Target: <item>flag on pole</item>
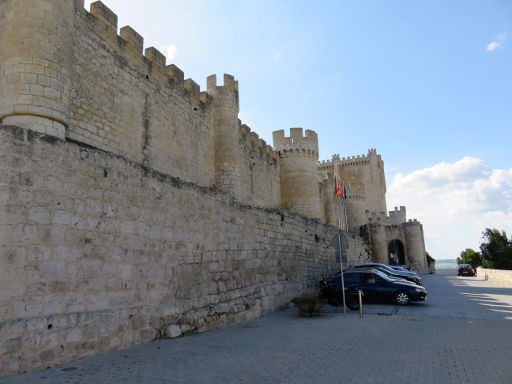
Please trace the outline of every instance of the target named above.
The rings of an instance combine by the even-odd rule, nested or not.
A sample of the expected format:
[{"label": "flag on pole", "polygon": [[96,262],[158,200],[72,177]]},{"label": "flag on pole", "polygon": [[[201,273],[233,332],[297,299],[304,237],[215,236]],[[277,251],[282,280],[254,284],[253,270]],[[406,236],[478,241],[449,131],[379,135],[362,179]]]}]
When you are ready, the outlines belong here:
[{"label": "flag on pole", "polygon": [[346,190],[345,183],[343,183],[343,199],[346,199],[347,198],[347,194]]},{"label": "flag on pole", "polygon": [[342,181],[335,176],[334,175],[335,193],[336,195],[342,199],[344,198],[344,189]]}]

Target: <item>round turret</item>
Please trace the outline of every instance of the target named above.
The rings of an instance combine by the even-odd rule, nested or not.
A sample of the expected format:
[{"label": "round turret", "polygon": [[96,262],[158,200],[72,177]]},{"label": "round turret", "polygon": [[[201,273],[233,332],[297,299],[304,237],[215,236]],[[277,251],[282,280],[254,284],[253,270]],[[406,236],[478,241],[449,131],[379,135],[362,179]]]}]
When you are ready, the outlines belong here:
[{"label": "round turret", "polygon": [[408,263],[420,273],[427,273],[427,264],[423,230],[421,223],[415,220],[410,220],[403,224],[407,251]]},{"label": "round turret", "polygon": [[378,263],[389,264],[388,249],[388,242],[385,225],[377,224],[368,224],[370,240],[372,245],[373,261]]},{"label": "round turret", "polygon": [[73,25],[76,11],[83,6],[83,1],[75,0],[64,1],[60,0],[5,0],[0,3],[0,71],[2,75],[0,85],[0,122],[5,125],[15,125],[52,135],[64,139],[65,129],[69,125],[70,113],[71,80],[73,48]]},{"label": "round turret", "polygon": [[224,74],[224,86],[217,86],[216,79],[216,75],[212,75],[207,78],[207,91],[213,97],[212,102],[214,121],[215,172],[215,187],[220,190],[229,193],[234,197],[240,199],[241,189],[241,179],[239,166],[240,162],[239,127],[238,115],[239,111],[238,81],[235,81],[233,76]]},{"label": "round turret", "polygon": [[377,154],[375,149],[369,149],[367,157],[369,164],[369,174],[367,177],[365,190],[366,194],[366,207],[372,212],[387,212],[386,201],[386,186],[384,170],[384,165],[380,155]]},{"label": "round turret", "polygon": [[317,172],[318,164],[318,138],[316,132],[307,129],[303,137],[303,128],[290,128],[290,137],[284,137],[284,130],[273,131],[273,140],[274,148],[279,154],[281,188],[281,204],[286,207],[296,211],[307,217],[316,218],[322,218]]}]

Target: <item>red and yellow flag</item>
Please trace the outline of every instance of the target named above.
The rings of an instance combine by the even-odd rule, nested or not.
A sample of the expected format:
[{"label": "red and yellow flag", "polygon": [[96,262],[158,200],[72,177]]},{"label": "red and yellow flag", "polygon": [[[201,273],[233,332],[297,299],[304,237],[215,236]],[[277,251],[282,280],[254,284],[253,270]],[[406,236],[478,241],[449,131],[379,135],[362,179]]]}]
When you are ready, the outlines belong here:
[{"label": "red and yellow flag", "polygon": [[335,176],[334,177],[335,191],[336,195],[342,199],[344,198],[344,190],[342,182]]}]

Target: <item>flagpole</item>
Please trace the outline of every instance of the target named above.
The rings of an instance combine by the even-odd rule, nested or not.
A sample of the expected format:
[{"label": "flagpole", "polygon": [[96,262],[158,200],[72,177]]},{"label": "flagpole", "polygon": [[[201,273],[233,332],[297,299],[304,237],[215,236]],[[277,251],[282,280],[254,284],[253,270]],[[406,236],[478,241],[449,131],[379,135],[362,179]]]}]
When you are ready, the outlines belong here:
[{"label": "flagpole", "polygon": [[348,231],[347,215],[346,208],[346,194],[343,201],[344,212],[345,224],[346,231]]},{"label": "flagpole", "polygon": [[343,303],[344,317],[346,317],[346,299],[344,282],[343,269],[342,251],[341,232],[341,206],[338,206],[339,203],[338,198],[340,197],[337,192],[338,188],[339,187],[337,183],[336,176],[334,176],[335,192],[334,199],[335,197],[335,207],[337,208],[339,207],[337,214],[338,222],[338,238],[339,250],[340,268],[340,272],[342,289]]}]

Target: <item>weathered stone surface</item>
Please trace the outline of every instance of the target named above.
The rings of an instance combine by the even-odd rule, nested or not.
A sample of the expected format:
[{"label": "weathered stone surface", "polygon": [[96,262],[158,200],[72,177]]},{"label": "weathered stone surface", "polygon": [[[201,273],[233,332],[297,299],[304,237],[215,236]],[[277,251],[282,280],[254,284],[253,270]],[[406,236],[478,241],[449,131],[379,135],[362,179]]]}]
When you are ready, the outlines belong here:
[{"label": "weathered stone surface", "polygon": [[[0,310],[4,319],[0,326],[0,340],[16,339],[6,323],[14,324],[23,338],[20,346],[16,340],[9,342],[0,357],[4,375],[54,364],[164,336],[176,337],[184,333],[201,332],[272,312],[285,305],[302,290],[315,285],[321,276],[335,273],[339,267],[329,242],[337,230],[291,212],[259,209],[237,203],[230,196],[164,175],[149,172],[138,164],[108,153],[61,141],[49,142],[41,135],[33,135],[31,140],[18,139],[15,128],[0,126],[0,156],[15,153],[28,178],[33,180],[29,202],[26,195],[13,193],[8,205],[0,205],[2,212],[8,207],[28,207],[26,214],[10,216],[8,227],[14,235],[1,238],[4,246],[0,248]],[[354,262],[367,260],[365,246],[359,238],[348,236],[351,245],[349,258]],[[71,175],[78,180],[95,180],[94,198],[90,198],[90,188],[64,189],[65,179]],[[95,179],[99,169],[107,169],[107,176]],[[22,356],[22,363],[13,367],[10,362]],[[202,213],[208,213],[208,217],[200,219]],[[24,188],[15,184],[11,188]]]},{"label": "weathered stone surface", "polygon": [[182,331],[180,327],[176,325],[171,325],[165,329],[165,335],[170,338],[174,338],[178,337],[182,335]]}]

